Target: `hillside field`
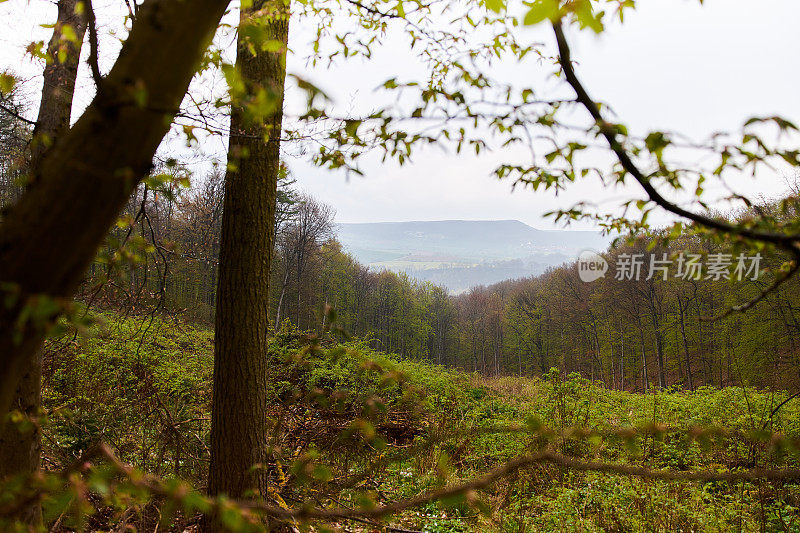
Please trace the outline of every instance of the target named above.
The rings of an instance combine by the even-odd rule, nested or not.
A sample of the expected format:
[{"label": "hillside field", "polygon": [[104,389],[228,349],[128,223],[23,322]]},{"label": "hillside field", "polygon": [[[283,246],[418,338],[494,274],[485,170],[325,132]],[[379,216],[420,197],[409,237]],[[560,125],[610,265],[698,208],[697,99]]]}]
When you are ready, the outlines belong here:
[{"label": "hillside field", "polygon": [[[266,500],[290,507],[307,503],[328,507],[400,501],[477,477],[512,459],[547,449],[574,460],[641,466],[649,470],[730,472],[745,468],[796,465],[796,456],[774,443],[773,431],[789,437],[800,437],[800,404],[785,394],[738,387],[699,389],[693,392],[667,390],[638,394],[611,390],[573,374],[564,376],[554,369],[541,378],[483,377],[373,351],[356,339],[343,344],[286,330],[274,334],[269,354],[273,464],[268,465],[274,483]],[[120,318],[107,314],[91,336],[82,340],[67,336],[49,342],[44,356],[44,405],[49,415],[44,425],[44,466],[55,471],[75,460],[92,442],[105,441],[121,460],[164,478],[181,477],[200,489],[207,471],[213,335],[209,330],[161,318]],[[800,486],[784,482],[658,481],[633,476],[576,471],[545,462],[525,466],[466,496],[407,509],[382,521],[342,521],[333,525],[347,531],[418,531],[441,532],[483,531],[524,532],[549,531],[800,531]],[[157,499],[138,505],[97,497],[89,498],[88,530],[109,530],[126,523],[140,531],[153,531],[161,517],[160,531],[192,531],[198,517],[166,513]],[[45,513],[62,513],[64,501],[45,500]],[[729,429],[724,434],[706,430],[723,426]],[[69,526],[69,516],[55,531]]]}]

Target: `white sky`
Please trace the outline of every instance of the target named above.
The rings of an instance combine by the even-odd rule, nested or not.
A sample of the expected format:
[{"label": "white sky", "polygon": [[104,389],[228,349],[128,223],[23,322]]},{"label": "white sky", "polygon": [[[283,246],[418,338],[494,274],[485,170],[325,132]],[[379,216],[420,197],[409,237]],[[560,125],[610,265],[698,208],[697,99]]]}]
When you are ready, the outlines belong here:
[{"label": "white sky", "polygon": [[[800,123],[800,68],[799,0],[707,0],[703,7],[695,0],[640,0],[637,10],[599,37],[587,34],[572,35],[574,59],[579,62],[578,71],[594,98],[610,103],[622,121],[638,132],[654,129],[679,131],[699,140],[717,130],[735,130],[749,116],[777,114]],[[632,191],[606,191],[595,181],[580,182],[557,198],[550,194],[519,189],[512,194],[509,182],[498,182],[490,175],[499,155],[458,155],[428,148],[403,167],[372,162],[364,166],[365,176],[346,179],[343,175],[316,168],[295,156],[288,159],[300,187],[336,208],[339,222],[457,219],[518,219],[540,229],[554,226],[540,215],[556,206],[567,207],[575,200],[588,199],[613,208]],[[311,80],[334,97],[342,110],[380,103],[381,98],[372,90],[387,78],[418,72],[418,65],[408,54],[403,41],[392,37],[369,64],[358,60],[333,69],[309,68],[302,58],[307,54],[305,28],[294,26],[291,45],[295,53],[289,63],[289,71]],[[47,40],[51,31],[37,26],[55,21],[55,7],[45,0],[10,0],[0,4],[0,69],[9,68],[27,78],[34,103],[41,66],[23,56],[24,47],[32,40]],[[782,175],[760,175],[758,182],[744,178],[731,186],[751,194],[778,194],[784,187]],[[542,82],[542,71],[531,61],[523,69],[516,65],[501,65],[491,73],[525,85]],[[117,24],[122,1],[95,2],[105,35]],[[84,67],[75,106],[84,107],[91,97],[91,85]],[[550,33],[540,28],[525,30],[531,41],[542,41],[552,48]],[[107,35],[101,44],[110,66],[116,45]],[[224,145],[217,139],[203,147],[208,153],[224,155]]]}]

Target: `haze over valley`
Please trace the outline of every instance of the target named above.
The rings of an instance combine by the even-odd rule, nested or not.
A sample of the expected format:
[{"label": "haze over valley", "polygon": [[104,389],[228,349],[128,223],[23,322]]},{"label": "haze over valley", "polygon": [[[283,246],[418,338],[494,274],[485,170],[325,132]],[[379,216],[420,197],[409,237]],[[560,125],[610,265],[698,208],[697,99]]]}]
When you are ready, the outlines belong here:
[{"label": "haze over valley", "polygon": [[420,281],[429,281],[445,287],[454,294],[463,292],[474,286],[491,284],[508,279],[522,278],[543,273],[548,267],[574,260],[580,251],[586,249],[603,250],[610,240],[595,231],[539,230],[517,220],[442,220],[435,221],[380,222],[376,223],[345,223],[337,225],[338,238],[344,248],[360,262],[375,270],[386,269],[398,273],[403,272]]}]

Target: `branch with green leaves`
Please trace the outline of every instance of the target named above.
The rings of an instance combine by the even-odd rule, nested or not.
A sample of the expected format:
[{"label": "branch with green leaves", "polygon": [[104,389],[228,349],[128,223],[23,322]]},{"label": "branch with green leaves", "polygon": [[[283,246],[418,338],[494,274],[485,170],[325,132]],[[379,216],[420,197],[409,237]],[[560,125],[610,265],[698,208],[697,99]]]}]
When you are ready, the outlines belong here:
[{"label": "branch with green leaves", "polygon": [[[379,520],[434,502],[450,503],[465,501],[482,512],[489,512],[478,493],[523,470],[551,466],[573,472],[593,472],[667,482],[680,481],[707,483],[714,482],[800,482],[800,467],[681,470],[660,469],[620,462],[581,459],[558,452],[558,441],[565,438],[593,442],[600,438],[631,442],[637,439],[662,439],[673,433],[687,442],[699,442],[707,446],[734,438],[765,446],[790,456],[800,454],[800,444],[797,439],[763,430],[742,432],[719,427],[695,427],[682,430],[655,424],[638,427],[613,427],[602,430],[590,430],[583,427],[567,427],[555,430],[533,421],[523,426],[474,428],[460,434],[520,432],[540,443],[532,451],[501,463],[493,469],[464,481],[447,484],[412,497],[378,505],[370,499],[356,500],[353,506],[321,506],[303,505],[291,507],[279,498],[244,501],[206,497],[184,481],[164,479],[138,470],[120,460],[109,446],[101,442],[91,447],[61,472],[40,475],[15,494],[16,481],[11,479],[7,495],[16,495],[0,505],[0,519],[13,516],[18,507],[32,500],[44,500],[61,506],[54,513],[84,515],[89,513],[91,494],[110,497],[119,502],[147,501],[155,497],[163,502],[162,520],[168,520],[178,511],[190,516],[199,512],[217,517],[226,529],[232,531],[261,531],[264,517],[303,523],[311,521],[324,523],[339,520]],[[309,460],[301,457],[292,469],[296,474],[313,476],[317,470]]]}]

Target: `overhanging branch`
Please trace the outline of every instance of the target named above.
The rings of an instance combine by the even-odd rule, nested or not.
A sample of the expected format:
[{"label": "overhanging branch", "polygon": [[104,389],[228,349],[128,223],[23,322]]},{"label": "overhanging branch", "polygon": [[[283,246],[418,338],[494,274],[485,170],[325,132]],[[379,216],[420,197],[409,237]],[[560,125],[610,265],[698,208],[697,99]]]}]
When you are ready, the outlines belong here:
[{"label": "overhanging branch", "polygon": [[760,231],[735,225],[697,213],[688,210],[664,198],[656,189],[633,161],[627,151],[619,140],[617,131],[603,118],[598,105],[589,95],[577,76],[572,65],[570,49],[560,21],[555,21],[553,25],[559,52],[559,58],[566,80],[576,93],[577,101],[585,107],[595,121],[599,129],[622,166],[637,182],[647,194],[650,200],[671,213],[713,230],[775,245],[789,252],[794,257],[796,262],[800,260],[799,236],[772,232]]}]

